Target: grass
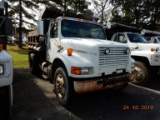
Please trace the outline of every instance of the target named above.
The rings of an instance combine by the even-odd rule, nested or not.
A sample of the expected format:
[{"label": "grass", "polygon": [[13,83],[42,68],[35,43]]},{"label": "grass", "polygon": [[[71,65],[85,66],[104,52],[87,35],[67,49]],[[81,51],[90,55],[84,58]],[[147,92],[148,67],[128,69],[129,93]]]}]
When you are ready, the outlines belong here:
[{"label": "grass", "polygon": [[9,54],[13,57],[14,67],[15,68],[29,68],[28,55],[28,50],[26,46],[23,46],[23,49],[19,49],[17,45],[15,44],[8,44],[7,46],[7,50]]}]

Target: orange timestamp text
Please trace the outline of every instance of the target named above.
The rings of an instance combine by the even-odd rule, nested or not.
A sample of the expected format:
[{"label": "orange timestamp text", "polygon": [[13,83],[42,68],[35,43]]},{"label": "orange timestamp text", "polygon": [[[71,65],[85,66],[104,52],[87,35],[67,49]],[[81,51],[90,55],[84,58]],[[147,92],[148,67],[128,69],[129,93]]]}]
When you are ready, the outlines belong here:
[{"label": "orange timestamp text", "polygon": [[154,109],[154,105],[123,105],[122,109],[125,110],[153,110]]}]

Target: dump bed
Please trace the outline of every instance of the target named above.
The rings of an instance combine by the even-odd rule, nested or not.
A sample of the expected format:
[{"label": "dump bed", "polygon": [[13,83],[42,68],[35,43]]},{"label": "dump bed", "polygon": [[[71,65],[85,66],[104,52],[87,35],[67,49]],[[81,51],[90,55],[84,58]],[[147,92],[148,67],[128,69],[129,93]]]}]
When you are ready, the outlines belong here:
[{"label": "dump bed", "polygon": [[113,34],[119,32],[132,32],[141,33],[141,29],[139,29],[133,26],[130,26],[126,25],[113,22],[108,22],[106,26],[105,27],[106,35],[108,40],[110,40]]}]

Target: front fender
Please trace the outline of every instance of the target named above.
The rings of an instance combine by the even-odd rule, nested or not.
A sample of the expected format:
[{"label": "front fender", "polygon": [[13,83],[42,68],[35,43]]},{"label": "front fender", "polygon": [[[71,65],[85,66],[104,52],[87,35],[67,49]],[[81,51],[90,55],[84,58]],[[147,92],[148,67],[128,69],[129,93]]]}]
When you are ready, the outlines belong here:
[{"label": "front fender", "polygon": [[62,54],[57,57],[57,58],[61,60],[64,64],[66,68],[68,75],[68,76],[73,77],[73,74],[71,74],[71,68],[72,66],[77,67],[93,67],[94,66],[94,62],[90,60],[85,57],[82,57],[77,54],[78,55],[73,54],[75,55],[68,56],[67,54]]}]

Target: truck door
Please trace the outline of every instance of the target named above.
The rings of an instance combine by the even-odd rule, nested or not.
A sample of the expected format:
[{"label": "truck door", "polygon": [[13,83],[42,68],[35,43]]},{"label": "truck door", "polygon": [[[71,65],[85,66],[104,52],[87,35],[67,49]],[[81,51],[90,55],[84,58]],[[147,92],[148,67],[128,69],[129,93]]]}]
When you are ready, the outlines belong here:
[{"label": "truck door", "polygon": [[58,50],[58,46],[60,43],[58,37],[59,33],[58,35],[58,22],[51,22],[49,27],[48,34],[47,47],[47,49],[46,53],[47,51],[46,55],[48,55],[46,57],[49,62],[53,62],[53,61],[56,56]]}]

